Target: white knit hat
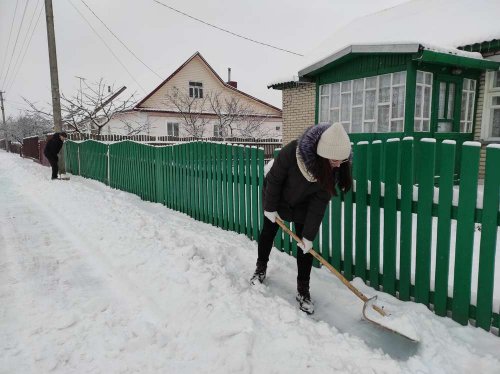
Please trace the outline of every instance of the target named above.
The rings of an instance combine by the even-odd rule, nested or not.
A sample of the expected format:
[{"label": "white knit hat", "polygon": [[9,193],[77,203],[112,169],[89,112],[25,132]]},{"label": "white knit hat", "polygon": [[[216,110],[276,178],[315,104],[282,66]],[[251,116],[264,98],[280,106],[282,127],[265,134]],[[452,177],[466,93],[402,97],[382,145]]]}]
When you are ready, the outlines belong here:
[{"label": "white knit hat", "polygon": [[324,158],[334,160],[343,160],[349,158],[351,151],[351,143],[347,133],[341,124],[342,123],[335,123],[329,127],[321,136],[317,146],[317,154]]}]

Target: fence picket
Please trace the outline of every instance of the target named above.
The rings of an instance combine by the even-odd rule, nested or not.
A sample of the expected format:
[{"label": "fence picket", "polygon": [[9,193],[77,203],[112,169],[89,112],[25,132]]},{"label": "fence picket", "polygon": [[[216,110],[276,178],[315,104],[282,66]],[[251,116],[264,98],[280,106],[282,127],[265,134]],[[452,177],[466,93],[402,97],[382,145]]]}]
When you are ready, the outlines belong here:
[{"label": "fence picket", "polygon": [[376,289],[380,288],[379,287],[380,259],[380,221],[381,177],[381,153],[382,145],[381,141],[374,141],[371,146],[371,176],[370,213],[370,276],[370,286]]},{"label": "fence picket", "polygon": [[367,162],[368,142],[359,142],[355,147],[354,153],[356,154],[355,161],[357,165],[355,169],[356,173],[356,190],[355,194],[356,200],[356,211],[355,244],[355,272],[356,276],[361,277],[365,282],[367,278],[366,274],[367,264],[367,196],[368,192],[367,167]]}]

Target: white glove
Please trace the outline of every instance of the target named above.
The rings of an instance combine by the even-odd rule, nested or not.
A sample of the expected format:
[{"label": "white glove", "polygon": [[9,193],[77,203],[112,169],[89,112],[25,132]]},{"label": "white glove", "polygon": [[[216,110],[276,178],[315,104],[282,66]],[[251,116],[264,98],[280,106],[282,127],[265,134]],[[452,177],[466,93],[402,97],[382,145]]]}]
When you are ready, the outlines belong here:
[{"label": "white glove", "polygon": [[281,221],[281,217],[278,215],[277,211],[270,212],[266,211],[264,211],[264,216],[268,218],[272,223],[276,223],[276,218],[280,219]]},{"label": "white glove", "polygon": [[306,238],[302,238],[302,243],[300,243],[299,242],[298,247],[301,248],[304,254],[308,253],[312,248],[313,243],[307,239]]}]

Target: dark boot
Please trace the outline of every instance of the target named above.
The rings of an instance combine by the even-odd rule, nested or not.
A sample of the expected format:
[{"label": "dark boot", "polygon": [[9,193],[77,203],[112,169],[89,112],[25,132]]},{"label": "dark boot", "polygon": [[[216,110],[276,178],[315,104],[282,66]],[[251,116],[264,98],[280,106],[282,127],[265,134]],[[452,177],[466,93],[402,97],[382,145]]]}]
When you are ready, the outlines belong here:
[{"label": "dark boot", "polygon": [[265,262],[257,261],[256,265],[256,269],[253,275],[250,280],[250,284],[254,285],[258,283],[263,283],[264,280],[266,276],[267,264],[267,262]]},{"label": "dark boot", "polygon": [[299,303],[299,308],[303,311],[308,314],[314,314],[314,305],[311,299],[309,289],[309,281],[305,281],[297,280],[297,294],[296,299]]}]

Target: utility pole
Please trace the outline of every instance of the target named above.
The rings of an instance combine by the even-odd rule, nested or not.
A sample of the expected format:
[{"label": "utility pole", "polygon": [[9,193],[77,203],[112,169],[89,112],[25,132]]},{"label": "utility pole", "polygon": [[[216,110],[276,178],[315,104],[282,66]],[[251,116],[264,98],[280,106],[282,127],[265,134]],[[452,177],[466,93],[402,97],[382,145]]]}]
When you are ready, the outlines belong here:
[{"label": "utility pole", "polygon": [[[58,76],[57,58],[55,36],[52,0],[45,0],[45,7],[47,31],[49,61],[51,82],[52,100],[53,112],[54,128],[55,132],[62,132],[62,121],[60,100],[60,96]],[[65,172],[64,157],[60,157],[59,168],[62,174]]]},{"label": "utility pole", "polygon": [[8,138],[8,133],[5,118],[4,108],[3,99],[3,95],[4,91],[0,91],[0,106],[2,113],[2,117],[5,134],[6,151],[8,152],[10,151],[9,147]]}]

